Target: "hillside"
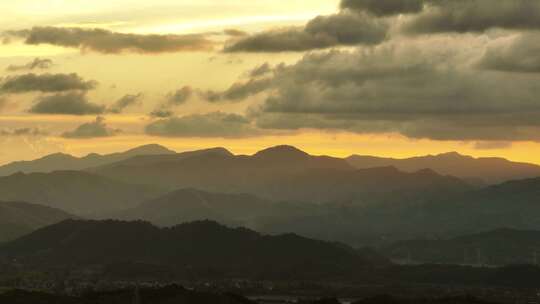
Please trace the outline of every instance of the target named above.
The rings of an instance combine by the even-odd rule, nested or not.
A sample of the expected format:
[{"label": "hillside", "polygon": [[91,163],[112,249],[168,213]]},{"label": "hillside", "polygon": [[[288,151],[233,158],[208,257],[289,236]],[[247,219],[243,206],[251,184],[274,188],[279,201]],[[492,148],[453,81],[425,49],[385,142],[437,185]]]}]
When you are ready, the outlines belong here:
[{"label": "hillside", "polygon": [[0,167],[0,176],[7,176],[18,172],[29,173],[41,172],[45,173],[62,170],[82,170],[88,168],[99,166],[128,159],[140,155],[168,155],[175,154],[175,152],[158,145],[146,145],[123,152],[105,155],[91,154],[81,158],[66,154],[60,153],[48,155],[42,158],[30,161],[18,161]]},{"label": "hillside", "polygon": [[0,243],[13,240],[43,227],[71,218],[75,217],[63,211],[56,209],[38,205],[20,202],[0,202]]},{"label": "hillside", "polygon": [[444,154],[423,156],[404,159],[385,158],[370,156],[352,155],[346,159],[353,166],[360,169],[387,166],[392,166],[407,172],[414,172],[422,169],[429,168],[441,174],[455,176],[464,179],[474,181],[482,181],[489,184],[497,184],[511,180],[540,177],[540,166],[533,164],[514,162],[501,158],[475,158],[454,152]]},{"label": "hillside", "polygon": [[[95,291],[76,296],[58,295],[34,291],[29,291],[15,290],[4,293],[0,293],[0,303],[7,303],[30,304],[97,304],[137,303],[135,300],[135,287],[122,289],[107,291]],[[225,294],[189,290],[180,286],[173,285],[157,288],[140,288],[137,295],[140,303],[165,304],[177,303],[196,304],[257,304],[244,297],[232,294]]]},{"label": "hillside", "polygon": [[499,229],[493,231],[463,236],[446,240],[416,240],[399,242],[388,247],[383,250],[385,254],[391,258],[403,261],[429,263],[460,264],[478,264],[499,265],[522,264],[538,264],[540,261],[540,231],[529,231],[509,229]]},{"label": "hillside", "polygon": [[320,239],[335,240],[355,245],[371,245],[387,244],[396,240],[448,238],[502,228],[510,228],[522,230],[540,230],[540,178],[535,178],[508,182],[478,190],[471,190],[460,194],[434,197],[428,200],[405,203],[385,202],[373,205],[343,204],[328,205],[325,213],[321,214],[311,213],[286,217],[270,217],[259,223],[258,230],[273,233],[281,233],[287,231],[293,231],[302,235]]},{"label": "hillside", "polygon": [[167,228],[158,228],[146,222],[95,221],[77,221],[70,220],[47,227],[0,247],[0,256],[13,258],[43,266],[63,265],[68,259],[72,265],[87,265],[135,262],[168,266],[183,272],[187,266],[192,271],[210,270],[227,275],[254,276],[271,277],[275,276],[314,277],[320,279],[331,276],[341,276],[367,266],[387,264],[386,259],[379,257],[375,260],[371,254],[367,257],[343,245],[313,240],[293,235],[267,236],[242,228],[231,229],[213,222],[207,221],[189,223]]}]

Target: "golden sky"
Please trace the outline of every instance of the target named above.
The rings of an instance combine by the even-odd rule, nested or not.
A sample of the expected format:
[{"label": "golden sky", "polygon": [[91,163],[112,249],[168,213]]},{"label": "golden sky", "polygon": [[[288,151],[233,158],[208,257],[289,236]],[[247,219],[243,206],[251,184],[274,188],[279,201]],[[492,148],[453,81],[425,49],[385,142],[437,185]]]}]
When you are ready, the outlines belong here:
[{"label": "golden sky", "polygon": [[[449,8],[424,6],[423,10],[401,12],[358,6],[340,9],[340,0],[155,0],[150,2],[134,0],[20,0],[1,2],[0,87],[0,164],[23,159],[31,159],[55,152],[78,154],[117,152],[148,143],[158,143],[179,151],[222,146],[235,152],[249,154],[266,147],[281,144],[295,145],[311,153],[344,156],[355,154],[406,157],[455,151],[475,156],[498,156],[520,161],[540,163],[537,89],[540,79],[540,57],[535,56],[529,41],[538,41],[534,21],[512,28],[501,28],[496,19],[481,25],[464,21],[459,31],[435,27],[422,14],[435,18]],[[514,18],[512,10],[501,7],[500,19]],[[167,117],[151,116],[158,111],[167,112]],[[260,75],[253,72],[260,66]]]}]

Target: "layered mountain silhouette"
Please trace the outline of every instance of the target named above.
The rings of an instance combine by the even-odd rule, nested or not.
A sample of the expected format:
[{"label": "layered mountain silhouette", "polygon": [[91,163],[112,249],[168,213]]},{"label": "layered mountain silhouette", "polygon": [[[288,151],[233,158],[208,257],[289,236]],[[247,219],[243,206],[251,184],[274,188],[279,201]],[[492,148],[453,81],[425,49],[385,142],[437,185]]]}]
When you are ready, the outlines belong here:
[{"label": "layered mountain silhouette", "polygon": [[469,184],[457,178],[439,175],[429,169],[413,173],[406,173],[390,167],[356,170],[343,159],[321,156],[313,156],[290,146],[278,146],[261,151],[252,156],[234,155],[223,149],[214,149],[164,156],[142,156],[89,170],[95,174],[130,183],[165,186],[172,190],[182,188],[193,188],[212,192],[235,193],[248,193],[267,199],[278,201],[282,200],[293,201],[322,202],[348,200],[375,200],[384,197],[401,195],[406,196],[428,196],[432,194],[443,194],[463,192],[472,188]]},{"label": "layered mountain silhouette", "polygon": [[38,205],[20,202],[0,202],[0,243],[12,240],[34,231],[40,228],[66,220],[67,219],[74,218],[76,217],[63,211],[56,209]]},{"label": "layered mountain silhouette", "polygon": [[152,187],[128,184],[88,173],[79,171],[58,171],[50,173],[33,173],[27,174],[19,173],[4,177],[0,177],[0,201],[24,201],[61,209],[76,215],[89,215],[98,214],[126,209],[137,206],[139,203],[164,193]]},{"label": "layered mountain silhouette", "polygon": [[231,229],[210,221],[202,221],[184,224],[168,228],[158,228],[146,222],[96,221],[68,220],[42,229],[0,247],[0,256],[14,258],[24,262],[39,265],[65,265],[67,260],[72,265],[102,265],[131,262],[163,265],[183,271],[194,271],[211,270],[228,275],[236,275],[266,277],[316,277],[320,279],[329,276],[339,276],[345,273],[350,273],[363,267],[388,264],[387,260],[371,252],[366,255],[340,244],[312,240],[291,234],[276,236],[267,236],[242,228]]},{"label": "layered mountain silhouette", "polygon": [[192,189],[181,189],[152,200],[142,203],[137,207],[116,214],[114,217],[125,220],[142,220],[147,221],[159,226],[174,226],[178,224],[200,220],[211,220],[230,225],[247,225],[251,222],[255,221],[257,217],[274,214],[274,209],[278,210],[282,204],[276,204],[248,194],[233,194],[213,193]]},{"label": "layered mountain silhouette", "polygon": [[293,231],[302,235],[319,239],[336,240],[355,245],[378,244],[406,239],[429,238],[446,238],[492,230],[505,227],[526,230],[540,230],[540,178],[512,181],[478,190],[473,190],[460,194],[444,197],[440,197],[425,201],[399,204],[394,202],[368,205],[348,204],[338,204],[328,205],[324,214],[308,214],[297,216],[267,218],[259,223],[259,230],[271,233],[281,233],[285,231]]},{"label": "layered mountain silhouette", "polygon": [[453,176],[472,181],[483,181],[489,184],[495,184],[511,180],[538,177],[540,177],[540,166],[527,163],[512,162],[502,158],[474,158],[470,156],[462,155],[456,152],[444,153],[445,154],[423,156],[404,159],[384,158],[372,156],[352,155],[346,159],[354,167],[361,169],[385,166],[393,166],[400,170],[407,172],[414,172],[423,169],[428,168],[433,170],[440,174]]},{"label": "layered mountain silhouette", "polygon": [[390,258],[411,262],[457,264],[499,265],[522,264],[536,264],[540,263],[540,231],[530,231],[510,229],[498,229],[493,231],[470,235],[462,236],[446,240],[416,240],[399,242],[384,249],[384,251]]},{"label": "layered mountain silhouette", "polygon": [[159,145],[152,144],[139,147],[124,152],[105,155],[94,154],[90,154],[84,157],[79,158],[68,154],[59,153],[46,156],[42,158],[31,161],[18,161],[0,167],[0,176],[5,176],[20,172],[24,173],[45,172],[43,173],[62,170],[81,170],[120,161],[140,155],[168,155],[177,153]]}]

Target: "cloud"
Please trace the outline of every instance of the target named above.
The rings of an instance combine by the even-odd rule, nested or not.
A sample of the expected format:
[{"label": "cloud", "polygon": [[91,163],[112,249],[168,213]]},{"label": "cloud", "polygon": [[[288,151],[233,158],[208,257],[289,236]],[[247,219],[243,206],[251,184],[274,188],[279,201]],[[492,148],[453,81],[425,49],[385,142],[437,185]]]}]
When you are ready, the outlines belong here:
[{"label": "cloud", "polygon": [[502,1],[484,0],[425,0],[427,5],[425,10],[405,25],[405,31],[412,33],[435,33],[454,32],[458,33],[473,32],[481,32],[495,28],[499,28],[519,30],[540,29],[540,2],[528,0],[506,0]]},{"label": "cloud", "polygon": [[203,98],[210,102],[229,101],[240,101],[248,97],[264,91],[269,87],[271,80],[270,78],[264,78],[260,79],[250,79],[246,82],[239,82],[235,83],[228,89],[224,91],[214,91],[212,90],[199,92],[202,98]]},{"label": "cloud", "polygon": [[236,37],[241,37],[246,36],[249,34],[246,32],[241,30],[235,29],[225,29],[224,32],[224,34],[229,36]]},{"label": "cloud", "polygon": [[[480,70],[467,62],[473,62],[482,56],[483,49],[474,47],[465,37],[433,37],[426,39],[388,42],[373,48],[350,51],[331,51],[308,54],[295,64],[277,66],[256,90],[246,90],[245,99],[256,93],[264,93],[267,97],[262,104],[253,104],[249,111],[249,116],[259,127],[267,129],[294,129],[309,128],[343,130],[359,133],[398,133],[411,138],[426,138],[436,140],[496,141],[540,140],[540,113],[538,77],[528,74],[517,77],[513,75]],[[253,78],[244,83],[259,80]],[[444,49],[438,45],[448,45]]]},{"label": "cloud", "polygon": [[121,113],[127,108],[141,103],[141,98],[143,97],[142,93],[140,93],[135,95],[129,94],[124,96],[117,100],[113,105],[109,107],[108,112],[113,113],[117,113],[115,114]]},{"label": "cloud", "polygon": [[204,137],[227,138],[239,138],[259,135],[259,131],[254,127],[248,119],[243,116],[235,114],[229,114],[221,112],[214,112],[206,114],[197,114],[180,117],[174,117],[158,120],[149,124],[146,128],[146,133],[150,135],[169,137]]},{"label": "cloud", "polygon": [[248,76],[252,78],[256,78],[262,76],[264,76],[272,71],[271,67],[269,63],[265,63],[255,68],[248,73]]},{"label": "cloud", "polygon": [[4,110],[8,105],[9,104],[9,100],[6,98],[2,96],[0,96],[0,111]]},{"label": "cloud", "polygon": [[149,35],[120,33],[102,29],[69,28],[53,27],[34,27],[33,29],[5,32],[5,36],[17,37],[24,39],[25,44],[32,45],[49,44],[64,47],[80,49],[82,51],[92,51],[105,54],[132,53],[150,54],[155,53],[164,53],[194,51],[207,51],[213,49],[215,42],[209,40],[203,35],[194,34],[184,35],[167,35],[147,34]]},{"label": "cloud", "polygon": [[51,59],[39,58],[35,58],[34,60],[26,64],[22,65],[9,65],[6,70],[10,72],[14,72],[18,71],[39,69],[43,70],[52,68],[53,62]]},{"label": "cloud", "polygon": [[105,118],[98,116],[93,122],[85,123],[76,128],[75,130],[66,132],[61,135],[65,138],[76,139],[95,138],[106,137],[110,137],[115,135],[120,132],[120,130],[112,129],[107,126],[105,122]]},{"label": "cloud", "polygon": [[505,38],[504,41],[488,48],[484,56],[478,61],[478,68],[507,72],[530,73],[540,73],[540,33],[536,32],[532,32],[530,33],[523,33],[514,38],[508,43]]},{"label": "cloud", "polygon": [[417,13],[421,12],[424,6],[424,0],[341,0],[341,9],[348,9],[360,11],[364,11],[378,16],[388,16],[400,14],[404,14]]},{"label": "cloud", "polygon": [[168,94],[167,98],[170,105],[181,105],[185,103],[193,94],[193,89],[189,86],[185,86],[180,89],[175,91],[175,92]]},{"label": "cloud", "polygon": [[33,137],[44,136],[48,135],[48,133],[38,128],[17,128],[19,129],[6,130],[8,129],[0,130],[0,135],[5,136],[26,136]]},{"label": "cloud", "polygon": [[234,41],[225,47],[224,52],[296,52],[328,48],[338,46],[369,45],[379,44],[386,39],[389,26],[387,21],[361,13],[345,12],[341,12],[337,14],[326,16],[319,16],[308,22],[305,27],[298,27],[266,31],[259,33]]},{"label": "cloud", "polygon": [[92,103],[88,101],[86,95],[83,93],[72,93],[60,94],[39,97],[36,102],[36,103],[29,111],[30,113],[47,114],[81,115],[103,114],[105,110],[104,106]]},{"label": "cloud", "polygon": [[481,150],[489,150],[506,149],[512,147],[512,142],[502,141],[486,141],[488,142],[483,141],[481,142],[476,142],[474,145],[474,149]]},{"label": "cloud", "polygon": [[158,108],[150,113],[149,115],[153,117],[160,118],[166,118],[171,117],[175,114],[171,110],[163,109]]},{"label": "cloud", "polygon": [[0,82],[0,91],[6,93],[16,93],[39,92],[61,92],[74,90],[85,91],[96,88],[97,82],[93,81],[86,81],[78,75],[74,73],[70,74],[37,74],[31,73],[27,74],[7,77]]},{"label": "cloud", "polygon": [[170,117],[174,115],[173,108],[184,104],[193,96],[194,90],[189,86],[185,86],[181,88],[166,95],[166,101],[159,105],[158,105],[156,109],[149,114],[150,116],[155,117],[161,118]]}]

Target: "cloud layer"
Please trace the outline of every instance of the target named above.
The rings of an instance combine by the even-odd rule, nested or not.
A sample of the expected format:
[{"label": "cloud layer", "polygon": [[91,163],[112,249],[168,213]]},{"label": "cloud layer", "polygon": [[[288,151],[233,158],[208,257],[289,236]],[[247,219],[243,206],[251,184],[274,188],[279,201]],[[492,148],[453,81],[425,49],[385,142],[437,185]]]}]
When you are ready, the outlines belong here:
[{"label": "cloud layer", "polygon": [[338,46],[371,45],[378,44],[386,39],[389,25],[385,20],[374,18],[366,14],[354,12],[342,12],[337,14],[326,16],[320,16],[307,23],[305,27],[284,29],[267,31],[252,35],[239,40],[234,41],[225,48],[225,52],[282,52],[291,51],[295,52],[326,48]]},{"label": "cloud layer", "polygon": [[34,60],[26,64],[22,65],[9,65],[6,70],[10,72],[39,69],[42,70],[50,69],[52,67],[53,63],[54,62],[50,59],[42,58],[35,58]]},{"label": "cloud layer", "polygon": [[200,137],[233,138],[238,138],[254,136],[260,133],[257,129],[253,127],[250,121],[241,115],[218,112],[203,114],[197,114],[180,117],[174,117],[158,120],[149,124],[146,128],[146,133],[150,135],[168,137]]},{"label": "cloud layer", "polygon": [[82,51],[92,51],[107,54],[115,54],[127,52],[147,54],[160,53],[182,52],[187,51],[206,51],[210,50],[214,47],[215,43],[208,39],[203,35],[194,34],[186,35],[163,35],[151,34],[147,35],[120,33],[102,29],[69,28],[55,27],[35,27],[27,30],[13,31],[5,33],[8,37],[16,37],[24,39],[24,43],[31,45],[49,44],[64,47],[80,49]]},{"label": "cloud layer", "polygon": [[62,92],[75,90],[86,91],[96,88],[97,82],[93,81],[86,81],[81,77],[75,73],[69,74],[38,74],[30,73],[21,75],[7,77],[0,81],[0,92],[7,93],[17,93],[40,92]]},{"label": "cloud layer", "polygon": [[73,139],[84,139],[91,138],[110,137],[116,135],[121,131],[116,129],[112,129],[107,126],[105,122],[105,118],[101,117],[97,117],[95,121],[83,124],[76,128],[75,130],[66,132],[62,134],[62,137]]},{"label": "cloud layer", "polygon": [[70,92],[70,93],[50,95],[39,97],[29,111],[30,113],[41,114],[51,114],[74,115],[91,115],[104,113],[105,107],[88,101],[85,93]]}]

